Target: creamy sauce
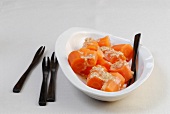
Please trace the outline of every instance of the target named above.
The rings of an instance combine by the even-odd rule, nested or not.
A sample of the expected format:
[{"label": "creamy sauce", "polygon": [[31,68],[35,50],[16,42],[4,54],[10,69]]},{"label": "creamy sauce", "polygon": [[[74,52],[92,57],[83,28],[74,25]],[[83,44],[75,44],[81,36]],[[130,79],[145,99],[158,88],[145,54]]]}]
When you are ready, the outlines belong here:
[{"label": "creamy sauce", "polygon": [[[99,65],[96,66],[94,66],[90,71],[90,78],[92,78],[96,77],[104,81],[105,82],[109,82],[107,81],[112,80],[117,84],[120,84],[120,79],[114,76],[110,73],[105,70],[106,69]],[[106,85],[104,82],[103,88],[102,86],[103,90],[104,90]]]},{"label": "creamy sauce", "polygon": [[86,38],[84,44],[83,42],[83,47],[86,47],[88,45],[93,45],[92,41],[93,42],[96,41],[92,38]]},{"label": "creamy sauce", "polygon": [[120,60],[118,61],[113,64],[111,64],[110,69],[111,70],[113,70],[121,68],[123,66],[128,65],[128,62],[124,61],[126,60],[122,61],[124,60]]}]

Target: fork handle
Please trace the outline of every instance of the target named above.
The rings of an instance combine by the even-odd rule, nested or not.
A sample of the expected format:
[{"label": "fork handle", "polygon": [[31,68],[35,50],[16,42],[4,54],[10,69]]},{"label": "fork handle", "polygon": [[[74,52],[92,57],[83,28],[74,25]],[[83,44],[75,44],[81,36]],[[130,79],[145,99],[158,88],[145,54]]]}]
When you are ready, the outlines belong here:
[{"label": "fork handle", "polygon": [[41,106],[45,106],[46,105],[47,93],[47,78],[43,77],[43,81],[42,82],[40,94],[39,101],[39,105]]},{"label": "fork handle", "polygon": [[47,101],[50,102],[54,102],[55,100],[56,86],[56,71],[51,71],[51,75],[50,82],[48,90]]},{"label": "fork handle", "polygon": [[14,93],[19,93],[20,92],[27,77],[33,67],[33,65],[30,65],[28,68],[18,81],[14,87],[13,90]]}]

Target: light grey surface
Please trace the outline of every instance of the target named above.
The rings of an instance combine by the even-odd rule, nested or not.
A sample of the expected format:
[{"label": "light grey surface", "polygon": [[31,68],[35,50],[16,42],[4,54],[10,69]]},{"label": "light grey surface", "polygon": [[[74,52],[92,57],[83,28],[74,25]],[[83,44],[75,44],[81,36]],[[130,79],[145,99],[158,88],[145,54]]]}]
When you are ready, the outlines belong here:
[{"label": "light grey surface", "polygon": [[[43,114],[48,113],[107,113],[148,113],[153,114],[158,113],[170,113],[169,105],[170,97],[169,95],[170,81],[169,59],[170,55],[169,51],[170,49],[170,36],[169,32],[170,28],[170,1],[166,0],[141,0],[137,1],[133,0],[129,1],[93,0],[89,1],[81,0],[41,0],[32,0],[28,1],[24,0],[1,0],[0,3],[0,113],[4,114],[8,113],[19,114],[30,113],[28,114],[39,113]],[[39,107],[38,102],[42,78],[41,63],[35,68],[26,82],[22,91],[18,94],[12,93],[12,88],[26,69],[31,61],[37,49],[42,45],[46,45],[46,51],[44,56],[50,56],[54,50],[57,37],[64,31],[74,26],[92,28],[101,31],[109,33],[115,36],[122,37],[129,39],[133,39],[133,36],[140,31],[142,35],[141,43],[149,48],[153,55],[155,60],[155,67],[151,75],[147,81],[129,96],[119,101],[113,102],[103,102],[95,100],[89,97],[75,88],[65,77],[60,68],[59,68],[57,80],[57,101],[53,103],[48,103],[46,107]]]}]

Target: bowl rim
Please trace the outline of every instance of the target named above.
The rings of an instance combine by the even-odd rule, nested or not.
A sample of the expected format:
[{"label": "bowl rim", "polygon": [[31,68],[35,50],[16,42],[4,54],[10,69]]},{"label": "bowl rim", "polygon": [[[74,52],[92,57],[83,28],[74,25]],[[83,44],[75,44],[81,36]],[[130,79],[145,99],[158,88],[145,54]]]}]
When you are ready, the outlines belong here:
[{"label": "bowl rim", "polygon": [[[84,33],[93,33],[107,35],[117,38],[122,39],[131,43],[132,43],[132,41],[127,39],[122,38],[106,33],[95,30],[94,29],[77,27],[74,27],[69,29],[64,32],[57,38],[55,46],[55,54],[58,60],[60,66],[64,74],[69,81],[76,87],[86,93],[91,94],[98,96],[109,97],[114,97],[121,96],[125,94],[129,93],[139,87],[150,75],[154,67],[154,59],[150,51],[146,47],[141,44],[140,45],[140,53],[144,55],[141,56],[144,56],[144,69],[142,74],[140,78],[131,85],[128,87],[120,91],[114,92],[107,92],[99,90],[97,90],[87,86],[87,85],[82,82],[73,71],[68,63],[66,55],[66,51],[65,49],[67,44],[67,43],[71,37],[73,35],[77,33],[83,32]],[[72,78],[71,79],[71,75],[76,75]],[[67,64],[66,62],[64,63],[63,61],[67,61]],[[68,70],[67,71],[67,72],[64,71]],[[63,48],[64,50],[62,50]]]}]

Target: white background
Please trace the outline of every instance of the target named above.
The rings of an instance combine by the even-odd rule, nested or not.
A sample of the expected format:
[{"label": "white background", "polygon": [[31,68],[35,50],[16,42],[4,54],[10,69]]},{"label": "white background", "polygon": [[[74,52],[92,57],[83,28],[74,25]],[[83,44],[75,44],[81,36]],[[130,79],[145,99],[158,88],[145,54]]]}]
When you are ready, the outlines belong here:
[{"label": "white background", "polygon": [[[169,103],[170,101],[170,72],[169,68],[170,60],[169,61],[170,53],[170,1],[166,0],[125,0],[123,1],[113,0],[39,0],[0,0],[0,114],[12,113],[13,114],[34,114],[32,113],[49,114],[70,113],[74,114],[79,113],[109,113],[113,114],[126,113],[135,114],[139,113],[158,114],[166,114],[170,113]],[[42,45],[46,46],[46,50],[43,56],[50,56],[54,50],[57,37],[63,32],[72,27],[86,27],[109,33],[115,36],[122,37],[128,39],[133,39],[134,35],[140,32],[142,35],[141,43],[147,47],[153,54],[155,62],[155,66],[151,75],[147,81],[130,95],[122,100],[114,102],[103,102],[92,99],[74,87],[65,77],[60,67],[57,74],[57,101],[53,103],[49,103],[44,107],[40,107],[38,104],[39,95],[41,86],[42,74],[41,63],[32,71],[21,92],[17,94],[12,92],[13,87],[23,73],[27,68],[33,57],[37,49]]]}]

